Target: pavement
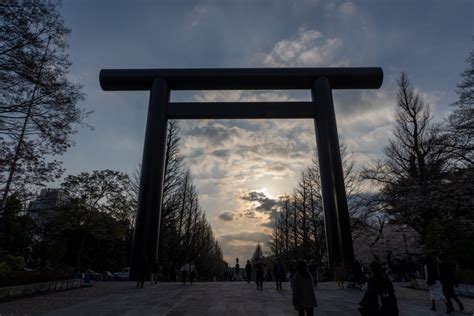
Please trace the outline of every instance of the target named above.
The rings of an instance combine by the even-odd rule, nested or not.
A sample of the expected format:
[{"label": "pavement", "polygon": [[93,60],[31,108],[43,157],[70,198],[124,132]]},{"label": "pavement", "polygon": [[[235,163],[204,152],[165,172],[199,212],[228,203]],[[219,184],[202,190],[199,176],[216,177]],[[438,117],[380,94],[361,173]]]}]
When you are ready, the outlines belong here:
[{"label": "pavement", "polygon": [[[0,303],[0,315],[141,315],[167,315],[171,316],[186,315],[220,315],[224,316],[253,315],[297,315],[291,304],[291,289],[288,283],[283,283],[283,290],[277,291],[273,283],[264,283],[264,291],[258,291],[254,283],[248,284],[244,282],[201,282],[183,285],[179,283],[159,283],[155,285],[147,285],[142,289],[137,289],[133,282],[97,282],[91,286],[78,289],[21,299]],[[339,289],[332,283],[319,283],[316,294],[319,306],[315,310],[315,315],[360,315],[357,309],[358,303],[365,292],[354,289]],[[400,315],[445,315],[445,305],[438,301],[438,312],[429,311],[430,304],[427,292],[400,287],[403,284],[395,284],[397,298],[399,303]],[[473,315],[474,309],[474,299],[461,298],[465,306],[465,312],[455,312],[450,315]]]}]

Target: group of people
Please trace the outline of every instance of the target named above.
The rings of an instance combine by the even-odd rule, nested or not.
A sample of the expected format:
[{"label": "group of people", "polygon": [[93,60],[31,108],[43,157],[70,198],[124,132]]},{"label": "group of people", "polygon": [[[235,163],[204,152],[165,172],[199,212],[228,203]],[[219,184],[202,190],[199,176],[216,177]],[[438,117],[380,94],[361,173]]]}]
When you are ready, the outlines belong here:
[{"label": "group of people", "polygon": [[193,284],[196,274],[196,267],[193,261],[189,262],[191,263],[185,263],[181,266],[180,271],[183,284],[186,284],[187,278],[189,274],[189,280],[190,284]]},{"label": "group of people", "polygon": [[[424,267],[425,273],[425,280],[430,294],[431,306],[430,310],[436,311],[436,301],[443,301],[446,307],[446,313],[449,314],[453,312],[454,308],[452,300],[456,302],[460,311],[464,310],[463,304],[455,293],[454,288],[458,282],[457,282],[454,269],[445,256],[435,257],[429,255],[426,259]],[[398,308],[391,276],[391,270],[383,272],[381,265],[377,262],[373,262],[370,266],[372,277],[368,279],[367,286],[367,291],[360,303],[359,311],[364,315],[398,315]]]},{"label": "group of people", "polygon": [[426,258],[426,262],[424,267],[425,271],[426,284],[427,284],[429,290],[431,303],[431,310],[436,311],[436,301],[443,301],[446,306],[446,312],[450,313],[454,311],[454,307],[452,301],[453,300],[457,303],[459,310],[463,311],[464,307],[462,303],[454,292],[454,288],[458,283],[456,279],[454,270],[445,256],[436,257],[430,256]]},{"label": "group of people", "polygon": [[[263,261],[257,260],[254,265],[248,259],[244,268],[247,282],[251,282],[253,272],[255,272],[255,280],[258,290],[263,290],[263,281],[273,275],[277,290],[282,290],[282,283],[287,279],[291,281],[293,305],[300,315],[312,315],[317,303],[315,293],[318,277],[318,267],[312,259],[308,265],[305,260],[297,261],[293,260],[289,267],[290,272],[286,273],[285,266],[281,260],[275,263],[272,270],[268,269]],[[370,276],[366,278],[360,264],[356,262],[352,268],[353,279],[367,284],[367,290],[359,304],[359,310],[362,315],[399,315],[398,305],[393,285],[393,275],[390,269],[384,270],[379,262],[375,261],[370,264]],[[464,306],[455,293],[454,288],[457,284],[454,269],[445,256],[436,257],[428,256],[424,266],[426,283],[429,289],[431,304],[431,310],[436,311],[436,301],[443,301],[446,306],[446,313],[454,312],[453,300],[457,303],[459,310],[464,311]],[[137,278],[137,288],[142,288],[146,279],[150,276],[151,284],[157,284],[159,266],[156,260],[149,262],[146,257],[139,263]],[[182,264],[180,269],[181,279],[184,285],[188,279],[192,285],[196,276],[196,267],[193,261]],[[334,280],[340,288],[344,288],[345,270],[342,264],[337,263],[333,266]],[[237,257],[234,273],[235,281],[242,281],[239,260]]]},{"label": "group of people", "polygon": [[[393,285],[393,271],[389,268],[384,269],[379,262],[375,261],[370,264],[369,276],[365,277],[361,265],[357,262],[353,265],[352,277],[359,284],[363,282],[367,284],[366,292],[359,304],[359,310],[362,315],[399,315],[398,303]],[[309,265],[303,260],[296,263],[294,260],[290,267],[290,271],[287,276],[283,263],[279,261],[273,267],[273,274],[277,290],[282,290],[282,283],[287,277],[291,282],[293,294],[293,305],[300,315],[313,315],[313,311],[317,304],[315,293],[317,282],[317,267],[312,260]],[[425,267],[426,283],[428,287],[432,304],[431,310],[436,311],[436,301],[444,301],[448,314],[454,311],[453,300],[457,303],[460,311],[464,311],[464,306],[455,293],[454,288],[457,283],[454,270],[445,257],[427,257]],[[344,288],[345,273],[343,265],[336,263],[333,267],[334,279],[340,288]],[[255,265],[255,272],[257,289],[262,290],[264,275],[264,263],[257,261]],[[248,283],[250,283],[252,272],[252,265],[248,259],[245,269]]]},{"label": "group of people", "polygon": [[[245,278],[248,283],[250,283],[252,279],[252,273],[255,272],[255,281],[259,290],[263,290],[263,281],[270,281],[273,279],[276,283],[276,290],[282,290],[282,283],[287,279],[292,280],[297,270],[297,263],[294,259],[290,267],[290,271],[286,274],[285,266],[281,260],[280,260],[273,265],[273,269],[269,269],[263,261],[257,260],[253,266],[251,262],[252,261],[248,260],[245,266]],[[231,281],[242,281],[239,262],[239,258],[236,258],[236,263],[234,271],[230,274],[226,272],[228,275],[232,275]],[[309,273],[311,274],[314,285],[316,286],[317,282],[317,266],[312,259],[308,265],[307,265]],[[225,276],[224,280],[229,280]]]},{"label": "group of people", "polygon": [[[150,279],[151,285],[158,283],[159,264],[157,260],[149,261],[146,255],[138,264],[137,269],[137,273],[136,277],[137,281],[136,288],[143,288],[146,279]],[[196,276],[196,267],[193,261],[187,262],[182,265],[179,271],[181,276],[181,280],[185,285],[189,277],[190,284],[193,284]],[[170,281],[176,281],[176,276],[170,277]]]},{"label": "group of people", "polygon": [[157,260],[156,259],[149,261],[147,256],[145,256],[139,263],[137,267],[137,282],[136,287],[139,288],[143,288],[145,280],[150,277],[151,285],[152,285],[157,283],[158,279],[159,265]]}]

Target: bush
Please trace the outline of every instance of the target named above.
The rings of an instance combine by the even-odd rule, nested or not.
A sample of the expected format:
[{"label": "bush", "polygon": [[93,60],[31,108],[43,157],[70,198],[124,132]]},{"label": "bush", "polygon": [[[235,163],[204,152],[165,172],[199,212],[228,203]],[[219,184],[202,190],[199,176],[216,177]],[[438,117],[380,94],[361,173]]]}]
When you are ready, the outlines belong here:
[{"label": "bush", "polygon": [[21,256],[17,256],[7,255],[0,264],[0,276],[8,274],[14,271],[22,271],[25,266],[25,262],[23,257]]},{"label": "bush", "polygon": [[470,269],[463,269],[458,271],[457,270],[456,276],[457,278],[459,283],[461,283],[474,284],[474,270]]},{"label": "bush", "polygon": [[12,286],[35,283],[59,280],[70,279],[71,273],[66,272],[62,269],[47,271],[23,271],[25,266],[23,257],[19,256],[15,256],[7,255],[0,264],[0,287]]},{"label": "bush", "polygon": [[0,287],[14,286],[19,285],[29,284],[43,282],[62,280],[69,279],[71,278],[69,274],[66,274],[61,271],[13,271],[7,274],[0,274]]}]

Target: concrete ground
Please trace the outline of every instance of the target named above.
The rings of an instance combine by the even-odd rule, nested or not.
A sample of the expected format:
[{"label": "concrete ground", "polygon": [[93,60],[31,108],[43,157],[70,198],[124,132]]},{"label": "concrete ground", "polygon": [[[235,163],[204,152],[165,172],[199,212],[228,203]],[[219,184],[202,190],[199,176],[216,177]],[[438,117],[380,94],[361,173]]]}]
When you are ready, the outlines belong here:
[{"label": "concrete ground", "polygon": [[[291,304],[291,290],[289,284],[285,283],[282,291],[276,291],[273,283],[264,283],[264,291],[258,291],[253,283],[249,284],[242,282],[219,282],[199,283],[183,285],[179,283],[161,283],[152,286],[147,285],[142,289],[135,288],[133,282],[105,282],[94,284],[90,287],[0,303],[0,315],[149,315],[275,315],[297,315]],[[359,315],[357,308],[363,292],[358,290],[350,289],[339,289],[332,283],[320,283],[316,293],[319,306],[315,311],[315,315]],[[429,311],[428,292],[404,288],[396,284],[396,293],[398,298],[401,315],[445,315],[445,309],[442,303],[438,303],[438,312]],[[464,312],[456,312],[451,315],[473,315],[474,309],[474,299],[461,298],[466,308]]]}]

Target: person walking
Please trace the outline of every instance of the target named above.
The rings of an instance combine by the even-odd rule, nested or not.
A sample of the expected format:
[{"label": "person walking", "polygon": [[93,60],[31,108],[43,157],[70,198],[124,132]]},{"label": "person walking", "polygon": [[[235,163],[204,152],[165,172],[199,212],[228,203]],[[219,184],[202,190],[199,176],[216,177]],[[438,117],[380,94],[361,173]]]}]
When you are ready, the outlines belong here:
[{"label": "person walking", "polygon": [[190,284],[194,284],[193,283],[196,273],[196,267],[193,261],[192,261],[189,266],[190,280]]},{"label": "person walking", "polygon": [[137,283],[136,287],[139,288],[143,288],[145,280],[149,275],[149,265],[148,258],[147,256],[143,256],[137,267]]},{"label": "person walking", "polygon": [[[399,312],[398,305],[394,290],[393,285],[390,279],[384,276],[381,265],[375,261],[370,264],[370,268],[372,275],[368,280],[368,284],[367,291],[359,304],[360,306],[359,310],[362,316],[367,316],[381,315],[386,316],[398,316]],[[379,301],[381,302],[381,306],[379,305]]]},{"label": "person walking", "polygon": [[444,301],[447,309],[446,313],[450,314],[453,310],[453,307],[443,294],[443,290],[442,285],[440,281],[440,272],[437,259],[429,255],[426,259],[426,263],[424,267],[425,271],[425,275],[426,283],[428,287],[430,295],[430,298],[432,305],[430,309],[433,311],[436,311],[436,301]]},{"label": "person walking", "polygon": [[294,308],[298,311],[300,316],[304,316],[306,311],[306,315],[312,316],[314,312],[314,308],[318,306],[316,299],[314,286],[313,281],[311,275],[308,270],[308,267],[305,261],[299,261],[297,264],[295,277],[294,275],[292,286],[293,294],[292,298]]},{"label": "person walking", "polygon": [[278,290],[282,290],[282,283],[285,279],[286,275],[285,273],[285,269],[283,264],[280,259],[274,266],[273,271],[273,275],[275,279],[276,283],[276,289]]},{"label": "person walking", "polygon": [[359,261],[355,260],[353,267],[353,276],[354,280],[353,280],[357,287],[357,288],[362,289],[362,287],[364,283],[363,281],[363,277],[362,268]]},{"label": "person walking", "polygon": [[259,259],[256,264],[256,269],[255,267],[256,275],[257,290],[263,290],[263,289],[264,269],[263,264]]},{"label": "person walking", "polygon": [[240,272],[239,258],[236,258],[235,273],[235,281],[241,281]]},{"label": "person walking", "polygon": [[446,256],[441,256],[439,265],[440,277],[440,281],[442,285],[443,293],[449,306],[450,306],[454,309],[451,299],[453,299],[458,304],[460,311],[464,311],[464,306],[454,291],[454,286],[457,286],[458,284],[453,266],[451,265]]},{"label": "person walking", "polygon": [[291,264],[290,265],[290,275],[291,283],[296,273],[296,270],[297,264],[296,260],[292,260]]},{"label": "person walking", "polygon": [[252,267],[250,261],[251,260],[247,260],[246,266],[245,267],[247,282],[250,283],[251,279]]},{"label": "person walking", "polygon": [[189,265],[190,264],[186,263],[182,265],[180,270],[182,278],[183,285],[184,284],[186,284],[186,280],[189,269]]},{"label": "person walking", "polygon": [[158,261],[155,259],[154,258],[151,264],[150,263],[151,280],[151,285],[155,284],[157,283],[159,267]]},{"label": "person walking", "polygon": [[309,272],[311,275],[313,279],[314,286],[317,287],[317,281],[318,277],[317,273],[318,267],[316,263],[313,259],[311,259],[309,264],[308,267]]},{"label": "person walking", "polygon": [[177,270],[176,263],[174,262],[170,265],[169,272],[169,280],[172,282],[176,282],[177,280]]},{"label": "person walking", "polygon": [[336,262],[334,265],[333,269],[334,275],[334,280],[340,289],[344,288],[344,269],[343,265],[339,262]]}]

